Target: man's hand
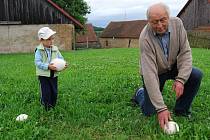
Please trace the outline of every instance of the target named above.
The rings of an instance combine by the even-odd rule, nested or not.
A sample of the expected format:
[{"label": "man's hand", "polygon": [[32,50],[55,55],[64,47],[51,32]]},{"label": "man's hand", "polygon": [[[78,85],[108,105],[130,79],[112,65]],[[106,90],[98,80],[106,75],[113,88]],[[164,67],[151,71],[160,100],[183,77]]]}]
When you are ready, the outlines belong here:
[{"label": "man's hand", "polygon": [[172,90],[176,92],[176,97],[177,99],[181,96],[183,95],[184,87],[183,83],[182,83],[179,81],[175,80],[173,86],[172,85]]},{"label": "man's hand", "polygon": [[158,119],[160,127],[163,129],[164,129],[164,125],[168,123],[168,121],[172,120],[170,113],[167,109],[163,111],[162,111],[157,114],[158,115]]}]

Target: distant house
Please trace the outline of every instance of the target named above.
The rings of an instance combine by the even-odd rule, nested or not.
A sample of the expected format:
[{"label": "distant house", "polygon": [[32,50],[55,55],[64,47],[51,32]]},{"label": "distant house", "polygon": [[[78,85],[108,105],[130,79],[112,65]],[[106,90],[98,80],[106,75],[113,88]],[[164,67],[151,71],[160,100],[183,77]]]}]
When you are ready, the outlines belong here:
[{"label": "distant house", "polygon": [[176,16],[181,18],[186,29],[187,30],[192,30],[196,28],[200,28],[205,30],[205,28],[206,26],[208,30],[208,26],[210,26],[210,0],[188,0],[188,1],[182,9],[178,14],[178,15]]},{"label": "distant house", "polygon": [[84,28],[84,31],[82,31],[78,33],[77,32],[76,39],[76,48],[98,48],[99,46],[97,37],[93,27],[92,24],[86,24]]},{"label": "distant house", "polygon": [[36,45],[39,43],[37,37],[37,32],[40,28],[44,26],[48,26],[57,32],[56,37],[55,44],[59,46],[61,50],[69,50],[73,49],[75,43],[74,40],[75,28],[83,28],[83,25],[77,20],[70,15],[51,0],[1,0],[0,3],[0,53],[26,52],[33,52]]},{"label": "distant house", "polygon": [[104,30],[101,35],[99,40],[102,47],[103,48],[124,48],[139,47],[139,44],[138,39],[141,32],[144,27],[147,23],[147,21],[145,20],[135,20],[131,21],[127,21],[111,22],[109,24]]}]

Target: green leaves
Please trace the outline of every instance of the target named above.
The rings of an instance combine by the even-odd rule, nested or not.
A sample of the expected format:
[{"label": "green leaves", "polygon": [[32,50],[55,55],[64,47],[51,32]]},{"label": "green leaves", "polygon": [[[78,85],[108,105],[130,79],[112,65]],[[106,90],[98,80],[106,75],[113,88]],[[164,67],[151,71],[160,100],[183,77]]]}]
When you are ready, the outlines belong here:
[{"label": "green leaves", "polygon": [[86,14],[89,14],[90,12],[90,8],[87,4],[86,1],[82,0],[54,0],[52,1],[56,3],[65,10],[71,15],[81,22],[83,24],[88,20],[85,18]]}]

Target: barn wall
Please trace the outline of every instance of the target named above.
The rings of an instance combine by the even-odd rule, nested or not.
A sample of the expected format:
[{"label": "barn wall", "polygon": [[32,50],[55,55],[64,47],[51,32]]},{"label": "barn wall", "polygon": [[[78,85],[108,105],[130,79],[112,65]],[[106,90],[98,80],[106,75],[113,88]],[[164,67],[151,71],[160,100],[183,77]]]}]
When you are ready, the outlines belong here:
[{"label": "barn wall", "polygon": [[199,26],[209,26],[210,24],[210,3],[206,0],[200,0],[199,5],[199,11],[198,9],[199,16],[198,16],[199,18],[198,23],[199,21]]},{"label": "barn wall", "polygon": [[57,32],[55,38],[56,36],[54,44],[58,46],[60,50],[70,50],[72,49],[72,45],[74,26],[70,24],[61,24],[63,25],[57,24],[53,24],[49,25],[47,24],[45,25],[1,25],[0,28],[0,53],[8,53],[27,52],[33,52],[35,48],[39,43],[37,35],[38,30],[42,27],[47,26],[51,28]]},{"label": "barn wall", "polygon": [[185,9],[180,16],[180,17],[182,20],[186,30],[190,30],[196,27],[198,27],[198,23],[197,16],[198,18],[197,10],[198,12],[197,8],[198,10],[197,0],[192,0],[190,4],[189,4],[187,8],[185,8]]},{"label": "barn wall", "polygon": [[[115,39],[109,38],[99,38],[100,43],[102,48],[130,48],[137,47],[135,48],[139,47],[138,43],[138,39],[134,39],[122,38],[124,39],[118,38],[113,38]],[[130,41],[130,46],[129,43],[129,39]]]},{"label": "barn wall", "polygon": [[182,13],[180,16],[186,29],[187,30],[191,30],[200,26],[209,26],[210,24],[210,2],[209,4],[208,0],[192,0]]},{"label": "barn wall", "polygon": [[72,23],[72,21],[71,21],[59,11],[49,3],[48,4],[47,0],[0,0],[0,21],[21,21],[21,24],[61,24],[59,23],[65,24]]},{"label": "barn wall", "polygon": [[132,39],[131,42],[130,47],[133,48],[139,48],[139,40],[137,39]]}]

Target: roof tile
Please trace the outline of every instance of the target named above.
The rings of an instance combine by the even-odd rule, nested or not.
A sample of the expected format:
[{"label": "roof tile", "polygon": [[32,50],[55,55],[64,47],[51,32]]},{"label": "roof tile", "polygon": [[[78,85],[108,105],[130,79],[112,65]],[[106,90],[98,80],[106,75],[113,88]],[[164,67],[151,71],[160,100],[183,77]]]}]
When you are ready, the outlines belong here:
[{"label": "roof tile", "polygon": [[142,30],[147,23],[147,21],[145,20],[134,20],[132,21],[124,21],[114,22],[110,22],[109,24],[102,33],[100,37],[103,38],[114,38],[112,37],[119,38],[139,38],[139,36]]},{"label": "roof tile", "polygon": [[88,40],[88,42],[97,42],[97,38],[93,27],[92,24],[86,24],[85,27],[86,31],[83,35],[83,33],[77,34],[76,41],[78,43],[83,43],[87,42],[87,38]]}]

